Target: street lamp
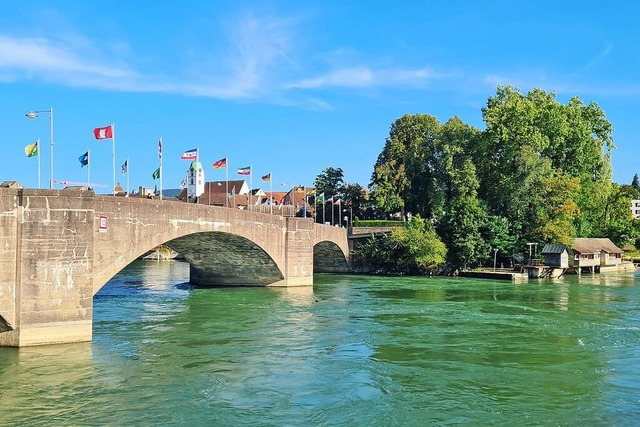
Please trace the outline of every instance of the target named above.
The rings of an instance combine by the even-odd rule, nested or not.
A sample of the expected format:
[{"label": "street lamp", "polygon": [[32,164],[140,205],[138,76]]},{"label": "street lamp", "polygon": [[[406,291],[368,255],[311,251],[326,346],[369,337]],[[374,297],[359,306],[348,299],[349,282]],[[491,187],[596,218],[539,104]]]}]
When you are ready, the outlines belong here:
[{"label": "street lamp", "polygon": [[[349,226],[353,227],[353,217],[352,208],[351,206],[347,209],[349,209],[349,220],[347,224],[347,228],[349,228]],[[346,207],[343,211],[345,214],[347,211]],[[345,215],[345,222],[347,222],[347,218]]]},{"label": "street lamp", "polygon": [[53,124],[53,120],[54,116],[52,107],[48,110],[32,110],[25,114],[26,117],[30,119],[34,119],[38,117],[38,113],[48,113],[50,121],[50,184],[49,189],[53,189],[53,181],[54,149]]},{"label": "street lamp", "polygon": [[496,260],[498,249],[499,248],[495,248],[493,249],[494,251],[494,264],[493,269],[495,273],[496,267]]}]

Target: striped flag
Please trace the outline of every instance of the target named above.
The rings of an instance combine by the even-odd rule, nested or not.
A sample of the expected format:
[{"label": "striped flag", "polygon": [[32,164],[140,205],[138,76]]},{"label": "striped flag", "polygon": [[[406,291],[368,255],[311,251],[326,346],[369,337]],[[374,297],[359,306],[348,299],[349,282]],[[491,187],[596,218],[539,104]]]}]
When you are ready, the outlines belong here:
[{"label": "striped flag", "polygon": [[193,149],[185,151],[183,155],[181,156],[181,160],[197,160],[197,152],[198,152],[197,148],[195,149]]},{"label": "striped flag", "polygon": [[263,176],[262,177],[262,181],[269,182],[271,181],[271,173],[268,174]]},{"label": "striped flag", "polygon": [[251,168],[250,166],[248,167],[238,168],[237,173],[240,175],[251,175]]},{"label": "striped flag", "polygon": [[227,159],[226,157],[224,158],[219,160],[213,163],[212,165],[214,169],[225,168],[227,167]]}]

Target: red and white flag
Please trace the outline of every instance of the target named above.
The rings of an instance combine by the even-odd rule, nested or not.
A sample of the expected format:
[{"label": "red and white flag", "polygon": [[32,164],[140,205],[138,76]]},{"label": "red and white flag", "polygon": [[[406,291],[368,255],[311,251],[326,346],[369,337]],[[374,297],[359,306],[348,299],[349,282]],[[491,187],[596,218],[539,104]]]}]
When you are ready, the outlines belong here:
[{"label": "red and white flag", "polygon": [[181,157],[182,160],[197,160],[198,156],[198,149],[193,149],[185,151]]},{"label": "red and white flag", "polygon": [[113,125],[108,125],[110,126],[94,128],[93,133],[96,139],[109,139],[113,138]]}]

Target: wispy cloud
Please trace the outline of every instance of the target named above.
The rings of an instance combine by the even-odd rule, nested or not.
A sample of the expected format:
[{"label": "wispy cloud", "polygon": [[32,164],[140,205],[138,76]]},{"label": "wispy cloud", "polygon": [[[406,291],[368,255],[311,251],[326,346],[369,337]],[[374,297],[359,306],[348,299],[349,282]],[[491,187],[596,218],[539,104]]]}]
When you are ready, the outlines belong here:
[{"label": "wispy cloud", "polygon": [[593,67],[605,59],[610,55],[613,50],[613,45],[611,44],[607,44],[607,46],[592,59],[583,67],[583,71],[589,69]]},{"label": "wispy cloud", "polygon": [[[238,100],[253,100],[303,106],[316,109],[330,109],[329,103],[312,95],[306,97],[302,91],[315,91],[325,88],[366,89],[380,87],[422,87],[434,80],[447,77],[427,67],[391,67],[367,62],[366,58],[353,58],[358,54],[351,52],[348,58],[340,57],[342,64],[330,63],[323,64],[329,71],[321,72],[322,66],[309,63],[301,46],[304,42],[299,37],[302,18],[287,16],[274,16],[247,13],[225,23],[216,23],[223,31],[223,44],[219,36],[208,44],[206,40],[192,47],[191,59],[185,59],[186,55],[176,55],[177,61],[156,60],[145,53],[143,66],[138,53],[125,40],[94,40],[74,33],[35,38],[22,38],[0,33],[0,81],[7,82],[38,80],[71,87],[82,87],[108,91],[164,93]],[[313,69],[313,76],[305,75],[308,69]]]},{"label": "wispy cloud", "polygon": [[135,73],[126,67],[112,65],[106,62],[101,62],[97,59],[84,56],[65,43],[41,38],[13,38],[0,35],[0,73],[5,81],[28,79],[40,79],[73,86],[77,85],[86,86],[112,86],[116,81],[132,79],[136,77]]},{"label": "wispy cloud", "polygon": [[444,75],[436,73],[426,68],[414,69],[376,69],[363,65],[361,66],[353,66],[334,70],[320,76],[312,78],[300,80],[289,84],[286,88],[303,89],[319,89],[329,87],[338,87],[361,88],[380,86],[415,86],[423,84],[431,80],[444,77]]}]

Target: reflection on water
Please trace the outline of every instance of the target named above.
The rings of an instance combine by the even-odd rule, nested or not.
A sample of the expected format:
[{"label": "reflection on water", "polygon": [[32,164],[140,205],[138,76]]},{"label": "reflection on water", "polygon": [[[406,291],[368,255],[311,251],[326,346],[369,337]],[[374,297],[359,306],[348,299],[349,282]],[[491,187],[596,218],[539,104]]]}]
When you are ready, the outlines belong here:
[{"label": "reflection on water", "polygon": [[199,288],[188,285],[188,264],[174,261],[138,261],[119,274],[94,297],[94,343],[19,349],[0,349],[0,382],[2,389],[0,425],[324,425],[636,425],[640,415],[640,291],[637,274],[568,276],[557,280],[519,284],[458,278],[394,278],[316,275],[314,288]]}]

